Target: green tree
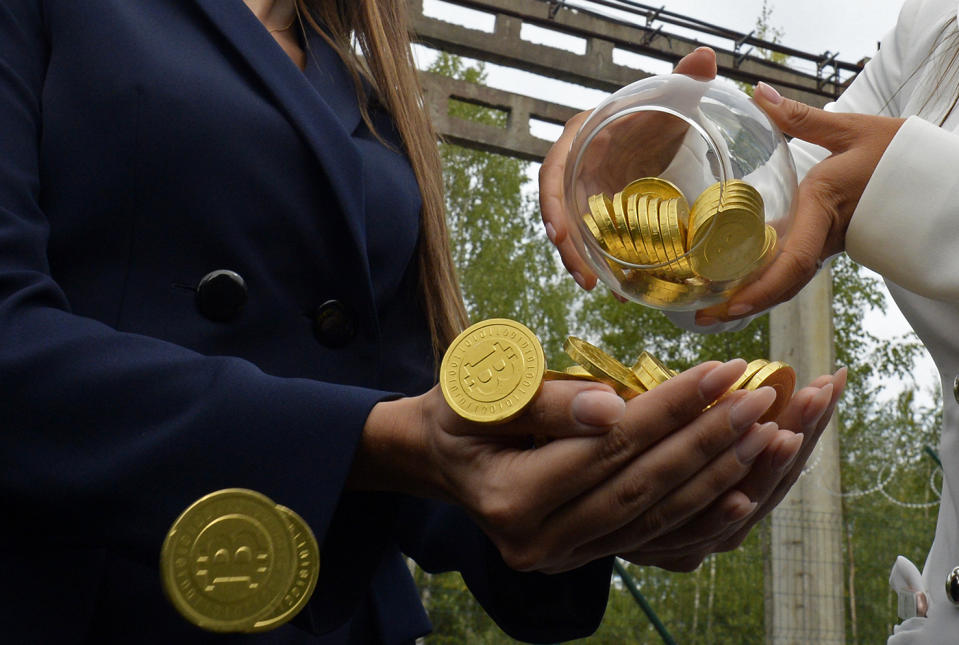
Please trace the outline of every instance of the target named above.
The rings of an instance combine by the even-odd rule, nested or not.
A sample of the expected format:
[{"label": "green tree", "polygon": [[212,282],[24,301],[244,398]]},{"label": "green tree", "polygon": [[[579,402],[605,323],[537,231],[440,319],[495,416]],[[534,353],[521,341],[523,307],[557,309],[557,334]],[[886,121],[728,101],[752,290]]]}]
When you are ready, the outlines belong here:
[{"label": "green tree", "polygon": [[[441,144],[447,208],[454,254],[468,311],[473,321],[503,316],[523,322],[539,336],[551,365],[555,364],[566,336],[569,304],[575,296],[575,286],[559,268],[537,216],[532,196],[527,193],[529,162],[449,144]],[[501,111],[453,100],[448,108],[451,116],[505,129],[507,114]],[[443,53],[429,70],[478,84],[486,81],[483,64],[467,68],[460,58]]]}]

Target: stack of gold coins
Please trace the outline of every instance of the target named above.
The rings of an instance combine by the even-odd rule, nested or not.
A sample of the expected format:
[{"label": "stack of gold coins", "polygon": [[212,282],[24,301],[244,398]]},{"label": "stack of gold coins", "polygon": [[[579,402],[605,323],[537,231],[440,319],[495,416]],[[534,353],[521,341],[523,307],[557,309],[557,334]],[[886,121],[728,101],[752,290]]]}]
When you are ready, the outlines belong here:
[{"label": "stack of gold coins", "polygon": [[294,617],[307,604],[318,579],[320,553],[315,537],[306,522],[293,511],[252,490],[234,488],[217,491],[198,499],[177,518],[166,537],[161,552],[161,576],[165,592],[174,606],[187,620],[204,629],[216,632],[263,632],[279,627]]},{"label": "stack of gold coins", "polygon": [[[561,371],[547,369],[542,347],[532,331],[519,323],[505,319],[492,319],[472,325],[452,342],[441,363],[440,384],[445,399],[454,412],[467,420],[487,424],[503,423],[518,416],[535,400],[544,380],[586,380],[605,383],[626,401],[658,386],[677,375],[675,371],[647,351],[643,351],[631,368],[585,340],[570,335],[564,343],[564,350],[576,364]],[[769,385],[776,390],[777,398],[761,420],[765,421],[776,417],[791,399],[796,382],[795,370],[783,362],[760,359],[749,363],[744,373],[729,391],[740,389],[750,390]]]},{"label": "stack of gold coins", "polygon": [[[597,381],[607,383],[624,399],[628,400],[644,392],[651,390],[677,375],[675,371],[647,351],[642,352],[632,367],[628,367],[602,350],[578,338],[569,337],[564,345],[565,352],[578,364],[561,372],[547,370],[546,379],[576,379]],[[745,371],[729,390],[753,390],[766,386],[774,388],[777,398],[759,421],[765,422],[778,416],[790,401],[796,385],[796,374],[794,369],[784,362],[758,359],[747,364]]]},{"label": "stack of gold coins", "polygon": [[584,223],[603,251],[611,257],[607,262],[616,278],[625,283],[631,283],[649,303],[659,305],[692,301],[710,289],[721,291],[749,275],[772,257],[777,243],[777,231],[765,223],[763,199],[756,189],[740,179],[712,185],[700,194],[690,209],[687,199],[675,185],[661,178],[647,177],[633,181],[614,195],[595,194],[588,198],[588,211],[583,216]]}]

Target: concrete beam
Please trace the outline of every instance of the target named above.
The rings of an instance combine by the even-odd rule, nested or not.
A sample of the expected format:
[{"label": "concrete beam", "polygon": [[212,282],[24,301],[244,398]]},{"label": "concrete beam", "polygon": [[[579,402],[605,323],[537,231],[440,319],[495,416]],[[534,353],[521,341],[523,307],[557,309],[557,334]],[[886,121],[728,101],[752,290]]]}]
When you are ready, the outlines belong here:
[{"label": "concrete beam", "polygon": [[[419,41],[427,45],[457,54],[523,70],[610,92],[650,74],[641,70],[614,63],[613,50],[619,49],[662,60],[674,62],[703,44],[697,40],[664,31],[614,21],[564,8],[551,19],[548,15],[549,4],[539,0],[449,0],[457,4],[495,15],[495,31],[488,33],[422,15],[422,0],[410,0],[413,28]],[[838,95],[842,87],[823,82],[815,76],[751,56],[742,57],[738,52],[716,48],[720,75],[752,84],[764,79],[794,98],[819,106]],[[583,39],[586,43],[585,54],[580,54],[523,40],[519,32],[525,23]]]},{"label": "concrete beam", "polygon": [[[531,161],[541,162],[552,142],[530,135],[530,118],[561,125],[578,112],[573,108],[436,74],[423,73],[421,77],[434,126],[445,141],[471,148],[517,157]],[[458,100],[504,111],[508,114],[506,128],[501,128],[449,116],[448,111],[450,99]]]}]

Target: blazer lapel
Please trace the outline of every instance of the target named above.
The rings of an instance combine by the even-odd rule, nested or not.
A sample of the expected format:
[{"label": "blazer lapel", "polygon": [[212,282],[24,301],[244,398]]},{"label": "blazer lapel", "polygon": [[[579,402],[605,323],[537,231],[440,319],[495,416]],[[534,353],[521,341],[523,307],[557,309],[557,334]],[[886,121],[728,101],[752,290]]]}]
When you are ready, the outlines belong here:
[{"label": "blazer lapel", "polygon": [[249,10],[238,0],[194,0],[260,79],[321,162],[343,212],[357,256],[361,259],[355,277],[363,280],[370,293],[370,307],[374,308],[372,282],[370,277],[365,229],[365,206],[359,169],[362,162],[349,139],[352,131],[343,126],[354,118],[351,114],[338,115],[287,56]]}]

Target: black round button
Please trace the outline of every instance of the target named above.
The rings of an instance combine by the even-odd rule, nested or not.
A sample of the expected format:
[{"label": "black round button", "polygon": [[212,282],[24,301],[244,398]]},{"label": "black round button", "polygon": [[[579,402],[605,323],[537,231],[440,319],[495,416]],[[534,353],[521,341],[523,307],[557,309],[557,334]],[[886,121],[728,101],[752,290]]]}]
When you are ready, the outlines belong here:
[{"label": "black round button", "polygon": [[959,606],[959,567],[956,567],[947,575],[945,584],[946,596],[949,601],[954,605]]},{"label": "black round button", "polygon": [[244,279],[238,273],[228,270],[217,270],[209,273],[202,278],[196,289],[196,305],[200,313],[210,320],[218,322],[226,322],[236,317],[242,309],[247,300],[247,289]]},{"label": "black round button", "polygon": [[329,300],[316,307],[313,318],[313,331],[316,338],[320,343],[328,347],[337,348],[344,346],[353,339],[356,334],[356,322],[355,317],[346,305],[338,300]]}]

